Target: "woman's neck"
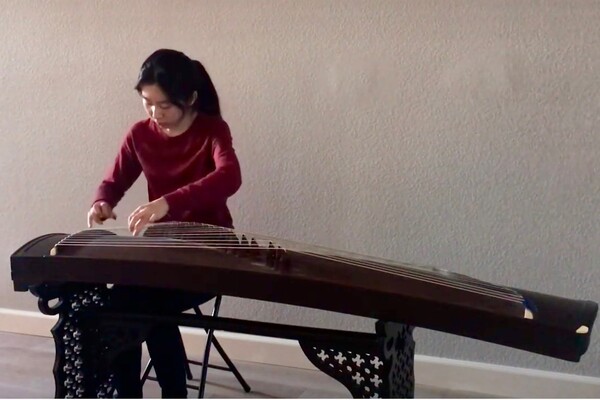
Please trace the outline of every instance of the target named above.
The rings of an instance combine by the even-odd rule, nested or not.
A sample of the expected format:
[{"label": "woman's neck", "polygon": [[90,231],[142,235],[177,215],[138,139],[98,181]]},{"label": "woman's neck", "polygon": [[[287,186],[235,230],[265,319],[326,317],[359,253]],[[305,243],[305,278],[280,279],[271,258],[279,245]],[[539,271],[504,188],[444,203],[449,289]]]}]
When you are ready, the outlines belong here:
[{"label": "woman's neck", "polygon": [[169,128],[163,129],[163,131],[167,136],[171,137],[175,137],[180,135],[187,131],[193,123],[199,112],[192,110],[185,114],[177,125]]}]

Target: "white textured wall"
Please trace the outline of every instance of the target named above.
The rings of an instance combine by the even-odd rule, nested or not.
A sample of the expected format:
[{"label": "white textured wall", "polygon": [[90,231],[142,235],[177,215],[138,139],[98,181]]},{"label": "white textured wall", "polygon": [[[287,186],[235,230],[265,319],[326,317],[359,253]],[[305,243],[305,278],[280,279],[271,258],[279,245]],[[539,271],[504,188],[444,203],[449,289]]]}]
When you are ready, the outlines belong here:
[{"label": "white textured wall", "polygon": [[[203,61],[216,82],[242,165],[245,184],[231,204],[237,228],[401,260],[440,266],[492,282],[556,294],[599,301],[600,185],[600,1],[266,1],[3,1],[0,6],[0,182],[2,197],[0,307],[36,310],[33,296],[12,293],[8,256],[29,238],[52,231],[72,232],[83,228],[89,199],[128,126],[144,114],[133,88],[140,62],[158,47],[178,48]],[[423,354],[600,376],[600,337],[595,333],[591,349],[579,365],[443,334],[418,330],[418,352]],[[230,298],[224,305],[227,315],[331,327],[371,330],[370,320]],[[121,221],[145,197],[144,184],[140,181],[117,210]]]}]

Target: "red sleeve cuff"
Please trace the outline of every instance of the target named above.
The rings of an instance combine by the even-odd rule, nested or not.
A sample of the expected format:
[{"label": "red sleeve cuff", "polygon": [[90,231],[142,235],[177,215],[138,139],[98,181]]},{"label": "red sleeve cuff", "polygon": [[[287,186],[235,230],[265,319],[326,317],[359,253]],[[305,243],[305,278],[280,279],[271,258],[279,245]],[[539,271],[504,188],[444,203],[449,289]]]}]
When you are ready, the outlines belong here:
[{"label": "red sleeve cuff", "polygon": [[184,193],[182,193],[180,189],[170,193],[164,196],[163,196],[165,200],[169,206],[168,214],[172,217],[176,218],[182,215],[182,211],[186,209],[186,201]]}]

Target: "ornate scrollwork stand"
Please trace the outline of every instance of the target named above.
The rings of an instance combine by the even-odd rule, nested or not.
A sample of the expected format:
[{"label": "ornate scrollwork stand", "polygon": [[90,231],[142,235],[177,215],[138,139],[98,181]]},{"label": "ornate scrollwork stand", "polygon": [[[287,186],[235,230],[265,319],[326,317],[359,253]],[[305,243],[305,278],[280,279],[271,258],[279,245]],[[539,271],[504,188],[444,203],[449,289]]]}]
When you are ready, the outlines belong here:
[{"label": "ornate scrollwork stand", "polygon": [[370,346],[358,346],[345,347],[331,343],[304,341],[299,341],[302,349],[307,357],[316,367],[341,383],[348,389],[354,398],[414,398],[414,351],[415,345],[412,335],[413,328],[406,325],[379,321],[376,326],[377,340]]},{"label": "ornate scrollwork stand", "polygon": [[[113,392],[111,365],[117,354],[131,346],[143,343],[152,324],[152,320],[103,318],[103,311],[110,311],[110,289],[103,285],[64,284],[55,286],[41,285],[31,289],[32,293],[37,296],[39,309],[46,315],[59,315],[58,323],[51,329],[56,348],[56,353],[53,371],[56,385],[55,398],[106,398]],[[316,329],[284,326],[289,332],[298,332],[297,339],[307,358],[319,369],[343,384],[355,398],[414,398],[414,342],[412,336],[413,327],[405,325],[380,321],[376,325],[376,333],[373,340],[340,344],[334,337],[328,338],[315,333]],[[256,326],[256,322],[239,321],[239,326]],[[190,321],[181,319],[182,325]],[[50,305],[52,300],[57,300],[56,304]],[[196,323],[189,326],[201,326]]]},{"label": "ornate scrollwork stand", "polygon": [[[53,371],[55,380],[55,398],[105,398],[112,390],[112,376],[110,368],[116,354],[130,346],[142,343],[145,339],[150,324],[134,323],[124,320],[117,323],[105,321],[98,317],[98,311],[110,307],[110,292],[105,285],[96,286],[88,285],[67,285],[55,286],[43,285],[30,290],[34,295],[38,296],[38,306],[41,312],[48,315],[59,315],[58,321],[51,331],[56,345],[56,353]],[[50,301],[58,299],[56,304],[50,306]]]}]

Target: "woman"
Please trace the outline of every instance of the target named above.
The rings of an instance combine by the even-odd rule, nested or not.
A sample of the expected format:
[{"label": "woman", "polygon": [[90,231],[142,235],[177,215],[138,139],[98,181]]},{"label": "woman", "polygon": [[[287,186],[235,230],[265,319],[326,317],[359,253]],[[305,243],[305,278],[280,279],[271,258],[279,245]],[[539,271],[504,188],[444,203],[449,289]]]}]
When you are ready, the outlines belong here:
[{"label": "woman", "polygon": [[[88,213],[88,226],[100,224],[108,218],[117,219],[113,209],[143,171],[147,181],[149,202],[138,206],[128,218],[129,231],[138,236],[148,223],[171,221],[200,222],[233,228],[232,218],[226,202],[241,186],[241,174],[228,125],[221,117],[218,95],[206,70],[200,63],[175,50],[162,49],[156,51],[143,62],[136,87],[149,118],[138,122],[127,132],[115,161],[98,188],[92,205]],[[164,398],[183,398],[187,397],[185,366],[185,354],[179,330],[176,325],[161,324],[153,328],[146,342]],[[213,296],[158,289],[114,286],[111,296],[112,307],[133,312],[178,313],[209,300]],[[141,366],[141,345],[122,353],[116,362],[115,385],[120,398],[142,398],[140,378]]]}]

